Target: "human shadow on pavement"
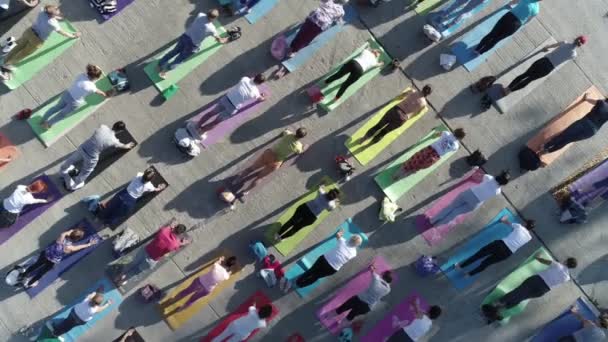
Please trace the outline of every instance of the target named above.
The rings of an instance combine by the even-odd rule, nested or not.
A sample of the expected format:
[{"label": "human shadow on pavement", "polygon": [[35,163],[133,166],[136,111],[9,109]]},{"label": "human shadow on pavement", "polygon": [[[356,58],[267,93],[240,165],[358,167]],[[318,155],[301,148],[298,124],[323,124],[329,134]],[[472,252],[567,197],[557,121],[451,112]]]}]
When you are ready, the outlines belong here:
[{"label": "human shadow on pavement", "polygon": [[[30,8],[23,4],[19,3],[15,1],[11,1],[12,3],[9,9],[9,11],[1,15],[0,16],[0,36],[3,36],[26,16],[27,16],[29,12],[38,7]],[[14,36],[18,39],[20,32]]]}]

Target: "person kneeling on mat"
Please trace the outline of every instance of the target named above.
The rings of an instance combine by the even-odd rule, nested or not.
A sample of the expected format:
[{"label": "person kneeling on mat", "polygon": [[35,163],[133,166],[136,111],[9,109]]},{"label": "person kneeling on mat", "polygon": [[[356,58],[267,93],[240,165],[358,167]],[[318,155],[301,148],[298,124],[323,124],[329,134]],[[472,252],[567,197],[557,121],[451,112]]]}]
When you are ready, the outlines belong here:
[{"label": "person kneeling on mat", "polygon": [[38,180],[27,186],[23,185],[18,185],[13,193],[8,197],[4,199],[0,208],[0,228],[7,228],[13,225],[17,220],[20,214],[27,205],[47,203],[53,198],[39,199],[34,197],[35,194],[40,194],[46,192],[48,188],[47,184],[43,180]]},{"label": "person kneeling on mat", "polygon": [[377,124],[368,130],[358,143],[361,144],[371,138],[371,144],[375,144],[382,140],[384,136],[392,131],[397,129],[415,116],[428,106],[426,98],[428,96],[432,93],[432,89],[430,85],[425,85],[421,92],[418,91],[412,88],[398,97],[401,101],[385,113]]},{"label": "person kneeling on mat", "polygon": [[368,71],[375,68],[384,66],[384,62],[379,59],[382,57],[382,52],[377,49],[371,49],[367,47],[352,59],[348,61],[335,73],[324,81],[326,85],[338,80],[347,75],[349,76],[346,79],[341,85],[336,95],[335,100],[339,100],[346,90],[350,86],[358,80]]},{"label": "person kneeling on mat", "polygon": [[398,180],[411,174],[430,167],[442,158],[441,157],[449,153],[457,151],[460,146],[459,141],[463,139],[466,135],[463,129],[457,128],[453,133],[446,131],[437,131],[433,136],[433,138],[439,138],[439,140],[424,148],[417,152],[406,161],[402,165],[393,175],[393,180]]},{"label": "person kneeling on mat", "polygon": [[540,253],[534,256],[536,261],[548,266],[548,268],[526,279],[517,287],[494,302],[489,304],[484,304],[481,308],[490,321],[501,320],[500,310],[506,310],[511,308],[526,300],[540,297],[547,293],[554,288],[570,280],[571,278],[568,270],[577,267],[577,260],[571,257],[566,259],[564,264],[555,261],[542,258]]},{"label": "person kneeling on mat", "polygon": [[94,315],[103,311],[113,304],[111,298],[104,303],[104,296],[102,288],[90,294],[81,302],[75,305],[70,312],[67,317],[60,322],[55,324],[48,321],[46,325],[52,332],[53,336],[57,337],[61,341],[65,340],[60,336],[67,333],[74,328],[85,324],[92,319]]},{"label": "person kneeling on mat", "polygon": [[597,322],[587,319],[579,313],[578,307],[575,305],[571,307],[570,312],[580,323],[583,327],[568,336],[563,336],[558,339],[557,342],[597,342],[606,341],[608,337],[605,330],[608,329],[608,314],[604,313],[601,314]]},{"label": "person kneeling on mat", "polygon": [[534,220],[526,220],[524,225],[514,223],[509,221],[509,217],[505,215],[501,219],[502,223],[510,225],[513,230],[503,239],[495,240],[479,249],[475,254],[460,263],[455,263],[454,267],[460,270],[476,262],[481,260],[481,263],[474,269],[463,273],[466,278],[473,276],[483,271],[491,265],[505,260],[513,254],[520,248],[529,242],[532,238],[531,232],[535,226]]},{"label": "person kneeling on mat", "polygon": [[331,211],[336,208],[340,201],[339,200],[340,191],[336,188],[326,191],[325,187],[320,185],[317,196],[314,200],[299,205],[290,219],[284,223],[274,237],[277,242],[283,241],[282,239],[291,237],[303,228],[313,224],[321,214],[326,210]]},{"label": "person kneeling on mat", "polygon": [[392,327],[399,329],[394,333],[392,334],[386,342],[420,341],[431,329],[434,320],[436,320],[442,313],[442,309],[438,306],[434,305],[429,308],[428,313],[424,312],[421,307],[420,300],[416,299],[415,303],[411,305],[411,309],[414,313],[415,318],[413,321],[405,320],[401,322],[397,316],[392,316]]},{"label": "person kneeling on mat", "polygon": [[210,341],[213,342],[235,342],[246,341],[253,331],[267,327],[266,319],[272,317],[273,307],[269,304],[256,308],[255,303],[254,305],[249,307],[247,314],[238,318],[233,321],[217,336]]}]

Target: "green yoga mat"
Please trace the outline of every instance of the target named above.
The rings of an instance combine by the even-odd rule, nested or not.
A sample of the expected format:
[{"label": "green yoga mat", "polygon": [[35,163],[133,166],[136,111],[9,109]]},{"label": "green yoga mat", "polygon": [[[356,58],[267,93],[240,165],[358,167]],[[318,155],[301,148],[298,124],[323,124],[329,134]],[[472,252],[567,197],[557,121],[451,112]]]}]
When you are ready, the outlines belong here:
[{"label": "green yoga mat", "polygon": [[371,145],[372,138],[362,142],[360,139],[364,137],[367,131],[378,123],[385,114],[392,108],[404,100],[413,89],[409,86],[398,96],[381,109],[368,121],[351,136],[345,143],[345,145],[351,153],[362,165],[366,165],[411,126],[429,110],[426,107],[407,121],[400,127],[384,136],[380,141]]},{"label": "green yoga mat", "polygon": [[416,13],[420,15],[426,15],[433,10],[441,5],[444,1],[445,0],[422,0],[424,1],[418,3],[415,8]]},{"label": "green yoga mat", "polygon": [[330,84],[325,84],[325,80],[335,73],[344,64],[355,57],[368,46],[373,49],[379,49],[382,53],[380,59],[385,63],[384,67],[388,66],[391,63],[392,59],[376,41],[374,38],[370,38],[366,43],[355,51],[355,52],[333,68],[318,84],[324,97],[324,99],[318,103],[325,111],[329,112],[337,107],[358,91],[361,87],[380,73],[382,67],[377,67],[367,71],[364,75],[347,89],[340,99],[336,101],[335,98],[340,86],[347,77],[346,75],[340,79],[335,81]]},{"label": "green yoga mat", "polygon": [[[58,103],[62,93],[49,103],[42,107],[37,109],[27,121],[38,138],[47,148],[92,114],[98,108],[105,103],[105,98],[96,94],[89,95],[86,99],[86,104],[70,114],[66,117],[55,124],[49,129],[45,131],[40,125],[42,117],[47,110]],[[96,82],[98,89],[105,92],[109,91],[113,87],[107,77]]]},{"label": "green yoga mat", "polygon": [[[541,247],[520,266],[500,282],[497,286],[484,300],[481,304],[491,304],[509,292],[513,290],[529,277],[534,275],[546,269],[548,266],[541,263],[534,259],[537,253],[539,253],[541,258],[549,260],[553,260],[545,248]],[[499,323],[503,325],[508,323],[512,316],[522,313],[530,300],[526,300],[507,310],[501,310],[500,314],[502,315],[503,319]]]},{"label": "green yoga mat", "polygon": [[[207,37],[202,43],[199,51],[175,68],[175,69],[168,72],[165,79],[161,79],[158,74],[157,69],[158,61],[175,46],[172,46],[155,56],[153,61],[148,64],[144,69],[145,72],[161,93],[177,83],[211,56],[217,52],[221,48],[223,44],[216,41],[214,37]],[[214,21],[214,24],[219,33],[222,38],[227,37],[227,34],[224,28],[218,23]]]},{"label": "green yoga mat", "polygon": [[[77,39],[68,38],[56,33],[52,33],[50,37],[45,42],[43,46],[33,54],[27,57],[19,63],[15,65],[17,68],[12,74],[11,80],[5,81],[3,82],[8,88],[12,90],[17,88],[30,79],[42,69],[62,54],[73,45],[74,45]],[[62,29],[67,32],[76,32],[76,29],[68,21],[62,21],[61,24]]]},{"label": "green yoga mat", "polygon": [[440,139],[432,137],[437,132],[448,131],[447,126],[441,125],[434,129],[391,164],[374,178],[376,182],[391,201],[395,202],[408,191],[412,189],[416,185],[427,176],[435,170],[456,152],[450,152],[443,156],[429,168],[421,170],[410,175],[395,182],[392,178],[393,174],[400,168],[402,164],[417,152]]},{"label": "green yoga mat", "polygon": [[274,244],[274,247],[284,256],[286,256],[318,226],[329,214],[328,210],[323,211],[316,221],[311,225],[304,227],[291,237],[283,239],[281,242],[275,243],[274,236],[278,231],[282,225],[290,219],[298,206],[314,199],[317,195],[319,186],[324,185],[326,190],[328,191],[333,188],[337,188],[336,184],[330,177],[323,177],[321,183],[312,189],[295,203],[281,215],[279,219],[266,230],[265,237],[269,244]]}]

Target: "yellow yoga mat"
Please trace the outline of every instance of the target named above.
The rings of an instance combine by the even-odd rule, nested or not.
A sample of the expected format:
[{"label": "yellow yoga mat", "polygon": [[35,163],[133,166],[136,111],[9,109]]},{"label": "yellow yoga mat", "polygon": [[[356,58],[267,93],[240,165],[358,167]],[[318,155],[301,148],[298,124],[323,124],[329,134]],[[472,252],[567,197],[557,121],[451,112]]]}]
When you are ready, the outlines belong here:
[{"label": "yellow yoga mat", "polygon": [[184,310],[174,313],[174,311],[186,302],[191,296],[185,297],[178,301],[167,306],[165,304],[180,292],[185,289],[191,284],[193,280],[208,272],[216,261],[222,256],[228,257],[233,255],[228,251],[224,251],[221,255],[216,258],[203,266],[199,271],[189,277],[169,293],[159,304],[160,311],[165,320],[172,330],[176,330],[194,316],[202,307],[206,305],[222,291],[226,288],[233,285],[242,269],[240,265],[237,266],[237,270],[231,274],[230,278],[217,285],[211,293],[197,301]]},{"label": "yellow yoga mat", "polygon": [[426,107],[414,116],[405,122],[402,126],[397,129],[392,131],[386,135],[379,142],[370,145],[371,139],[366,140],[363,144],[359,143],[361,138],[363,138],[366,132],[380,121],[381,119],[388,111],[407,97],[408,93],[412,92],[414,88],[408,87],[399,95],[381,109],[346,141],[345,145],[354,157],[363,165],[367,164],[406,130],[410,127],[428,111]]}]

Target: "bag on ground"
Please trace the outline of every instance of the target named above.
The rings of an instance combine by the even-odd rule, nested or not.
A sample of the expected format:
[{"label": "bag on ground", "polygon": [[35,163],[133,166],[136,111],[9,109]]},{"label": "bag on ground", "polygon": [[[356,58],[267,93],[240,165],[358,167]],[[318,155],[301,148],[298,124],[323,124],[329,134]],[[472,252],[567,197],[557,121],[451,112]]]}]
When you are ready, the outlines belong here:
[{"label": "bag on ground", "polygon": [[288,44],[287,43],[286,37],[282,34],[281,34],[276,38],[274,39],[271,45],[271,54],[276,60],[281,61],[285,58]]},{"label": "bag on ground", "polygon": [[268,254],[267,250],[263,243],[259,241],[252,241],[254,242],[250,243],[249,247],[252,253],[257,260],[258,261],[262,261]]},{"label": "bag on ground", "polygon": [[440,268],[435,257],[423,255],[417,259],[414,265],[415,270],[418,275],[424,277],[431,275],[437,274],[440,270]]},{"label": "bag on ground", "polygon": [[154,301],[154,302],[159,301],[162,297],[162,292],[156,285],[152,284],[147,284],[140,288],[138,292],[141,298],[147,303]]},{"label": "bag on ground", "polygon": [[442,39],[442,36],[440,32],[432,26],[428,24],[424,24],[422,30],[426,37],[433,42],[437,43],[438,42]]},{"label": "bag on ground", "polygon": [[114,89],[118,92],[122,92],[127,91],[130,87],[129,81],[125,70],[123,69],[118,69],[113,71],[108,74],[108,78]]},{"label": "bag on ground", "polygon": [[444,70],[448,71],[455,65],[456,61],[456,56],[449,54],[441,54],[440,57],[440,64],[444,69]]},{"label": "bag on ground", "polygon": [[113,13],[117,11],[117,0],[90,0],[92,6],[97,9],[100,13],[104,14],[108,14]]},{"label": "bag on ground", "polygon": [[394,203],[387,197],[385,197],[382,202],[381,208],[379,214],[379,218],[381,221],[390,222],[394,222],[396,217],[396,213],[400,211],[400,209],[398,205]]},{"label": "bag on ground", "polygon": [[537,170],[541,165],[541,161],[537,153],[532,150],[527,146],[524,146],[520,151],[518,155],[519,162],[520,168],[525,170],[532,171]]},{"label": "bag on ground", "polygon": [[187,129],[183,128],[176,129],[174,136],[174,142],[179,151],[191,157],[195,157],[199,155],[201,151],[198,145],[198,140],[194,139],[189,133]]},{"label": "bag on ground", "polygon": [[119,233],[117,237],[113,242],[113,250],[112,252],[115,258],[119,258],[127,254],[134,249],[139,242],[140,242],[140,238],[137,233],[130,229],[131,228],[127,228],[120,233]]}]

